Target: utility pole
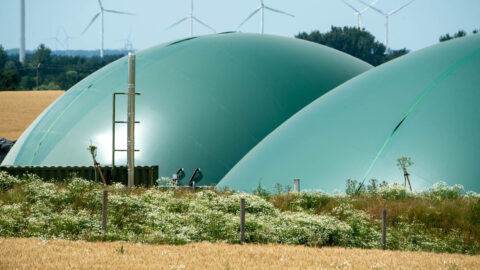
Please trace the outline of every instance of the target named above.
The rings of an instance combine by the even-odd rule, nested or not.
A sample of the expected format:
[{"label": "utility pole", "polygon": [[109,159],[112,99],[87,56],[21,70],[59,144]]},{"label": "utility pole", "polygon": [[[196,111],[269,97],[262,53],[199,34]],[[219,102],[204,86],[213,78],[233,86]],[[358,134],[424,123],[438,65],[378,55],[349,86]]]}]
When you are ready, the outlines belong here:
[{"label": "utility pole", "polygon": [[403,169],[405,181],[405,188],[408,180],[409,187],[411,192],[413,192],[411,184],[409,177],[409,173],[408,173],[406,168],[414,164],[409,157],[402,157],[397,159],[397,166],[402,169]]},{"label": "utility pole", "polygon": [[39,69],[41,65],[40,62],[36,67],[36,89],[39,90]]},{"label": "utility pole", "polygon": [[[413,192],[412,189],[411,183],[409,177],[409,173],[408,173],[406,168],[405,167],[403,168],[405,181],[406,182],[408,181],[409,187],[411,192]],[[406,183],[405,184],[406,187]]]},{"label": "utility pole", "polygon": [[128,184],[128,188],[134,187],[134,154],[135,150],[134,145],[134,138],[135,116],[135,54],[131,51],[128,55],[128,111],[127,128],[128,132],[127,137],[127,156]]}]

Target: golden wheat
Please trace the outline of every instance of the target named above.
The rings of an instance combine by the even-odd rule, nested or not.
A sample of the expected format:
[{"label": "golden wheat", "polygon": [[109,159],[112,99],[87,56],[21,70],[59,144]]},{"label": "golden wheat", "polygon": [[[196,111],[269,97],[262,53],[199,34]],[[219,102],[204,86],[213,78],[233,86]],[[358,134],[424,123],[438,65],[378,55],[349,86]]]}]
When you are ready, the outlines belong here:
[{"label": "golden wheat", "polygon": [[423,252],[410,252],[333,248],[312,248],[301,246],[275,245],[232,245],[220,243],[199,243],[180,246],[164,245],[148,245],[118,242],[92,243],[79,241],[25,239],[8,238],[0,240],[0,269],[152,269],[480,269],[480,256],[474,256],[454,254],[439,254]]},{"label": "golden wheat", "polygon": [[0,91],[0,137],[1,137],[11,140],[16,140],[41,112],[51,104],[55,100],[65,92],[63,91]]}]

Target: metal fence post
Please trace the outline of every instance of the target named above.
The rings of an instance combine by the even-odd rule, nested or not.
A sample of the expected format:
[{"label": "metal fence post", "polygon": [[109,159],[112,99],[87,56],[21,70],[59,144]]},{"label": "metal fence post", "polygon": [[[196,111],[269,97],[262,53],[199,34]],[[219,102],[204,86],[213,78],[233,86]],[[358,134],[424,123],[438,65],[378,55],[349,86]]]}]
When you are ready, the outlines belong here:
[{"label": "metal fence post", "polygon": [[300,192],[300,179],[294,179],[294,192]]},{"label": "metal fence post", "polygon": [[241,236],[240,243],[243,244],[245,243],[245,200],[243,197],[240,202],[240,218]]},{"label": "metal fence post", "polygon": [[382,214],[382,249],[385,250],[386,250],[386,209],[383,209]]},{"label": "metal fence post", "polygon": [[107,211],[108,195],[108,191],[106,190],[103,191],[102,210],[102,227],[103,239],[105,240],[106,235],[107,217]]}]

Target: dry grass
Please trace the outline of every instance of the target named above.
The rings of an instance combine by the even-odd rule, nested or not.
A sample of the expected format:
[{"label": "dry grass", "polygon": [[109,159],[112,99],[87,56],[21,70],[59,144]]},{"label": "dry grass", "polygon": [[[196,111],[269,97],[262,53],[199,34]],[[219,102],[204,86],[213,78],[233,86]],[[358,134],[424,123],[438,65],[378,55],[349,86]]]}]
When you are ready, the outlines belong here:
[{"label": "dry grass", "polygon": [[237,245],[202,243],[192,244],[182,246],[160,245],[144,245],[128,243],[114,242],[101,243],[75,242],[60,240],[46,240],[9,238],[0,240],[0,269],[67,269],[71,268],[80,269],[138,269],[480,269],[480,256],[473,256],[453,254],[438,254],[422,252],[410,252],[331,248],[312,248],[300,246],[270,245]]},{"label": "dry grass", "polygon": [[55,100],[65,92],[63,91],[0,91],[0,137],[1,137],[11,140],[16,140],[31,123],[35,120],[37,116]]}]

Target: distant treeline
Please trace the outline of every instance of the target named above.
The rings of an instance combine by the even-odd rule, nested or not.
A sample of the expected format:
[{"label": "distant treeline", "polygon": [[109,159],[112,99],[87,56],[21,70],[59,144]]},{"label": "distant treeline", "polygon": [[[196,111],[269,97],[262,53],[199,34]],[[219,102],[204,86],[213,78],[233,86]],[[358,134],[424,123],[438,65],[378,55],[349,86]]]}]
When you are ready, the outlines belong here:
[{"label": "distant treeline", "polygon": [[[376,41],[374,36],[364,29],[361,29],[357,27],[338,27],[332,26],[330,31],[325,33],[321,33],[318,31],[313,31],[310,33],[302,32],[295,36],[296,38],[303,39],[318,43],[344,52],[360,59],[374,66],[377,66],[410,52],[407,48],[396,50],[391,50],[385,47],[385,45],[378,41]],[[461,30],[452,35],[448,34],[448,33],[439,37],[439,42],[441,42],[456,38],[462,37],[467,35],[466,31]],[[479,30],[474,30],[471,34],[477,34]]]},{"label": "distant treeline", "polygon": [[0,90],[27,90],[40,89],[49,90],[68,89],[81,80],[105,65],[124,56],[123,54],[113,55],[106,55],[103,59],[97,56],[91,57],[69,56],[53,55],[50,49],[41,44],[34,53],[27,53],[26,58],[23,64],[19,62],[18,54],[8,54],[0,44]]},{"label": "distant treeline", "polygon": [[[0,90],[22,90],[45,89],[51,90],[62,89],[67,90],[79,81],[109,63],[125,55],[126,51],[116,50],[107,50],[104,59],[94,55],[98,55],[98,51],[57,51],[53,52],[42,43],[34,52],[27,52],[26,60],[23,64],[18,61],[18,49],[11,49],[7,51],[0,45]],[[302,32],[294,37],[325,45],[344,52],[376,66],[408,53],[408,49],[391,50],[387,48],[380,42],[375,40],[374,36],[366,30],[355,27],[338,27],[332,26],[330,31],[323,33],[314,30],[310,33]],[[448,34],[439,37],[440,42],[468,35],[465,31],[461,30],[452,35]],[[474,29],[473,34],[479,32]]]},{"label": "distant treeline", "polygon": [[[95,57],[100,55],[100,50],[52,50],[51,55],[64,56],[69,56],[73,57],[77,56],[82,57]],[[127,55],[129,51],[125,49],[119,49],[115,50],[105,49],[104,51],[104,55]],[[5,50],[7,54],[7,55],[11,56],[15,56],[15,54],[18,59],[19,52],[19,48],[14,48],[12,49],[7,49]],[[35,50],[26,50],[26,54],[32,54],[32,55],[37,51]]]}]

